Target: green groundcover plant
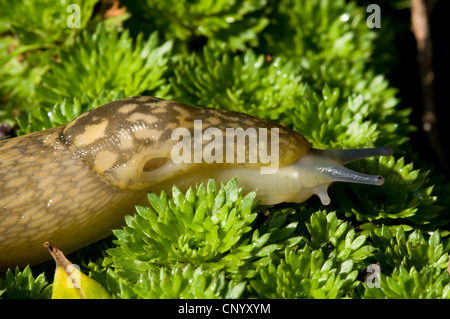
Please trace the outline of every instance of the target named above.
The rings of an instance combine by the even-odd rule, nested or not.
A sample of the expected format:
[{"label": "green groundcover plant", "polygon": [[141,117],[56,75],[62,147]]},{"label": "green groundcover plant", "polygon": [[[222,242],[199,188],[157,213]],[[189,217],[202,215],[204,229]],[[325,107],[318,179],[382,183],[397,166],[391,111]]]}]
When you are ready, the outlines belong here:
[{"label": "green groundcover plant", "polygon": [[[450,276],[447,269],[449,256],[450,186],[425,163],[421,163],[408,142],[408,136],[414,129],[409,122],[410,109],[400,103],[396,89],[373,66],[390,60],[377,61],[375,46],[380,35],[389,38],[396,29],[373,29],[368,26],[366,7],[354,1],[334,0],[247,0],[189,1],[125,0],[112,10],[99,0],[42,1],[32,0],[15,1],[0,0],[0,122],[10,126],[12,135],[20,135],[65,124],[86,111],[110,101],[137,95],[151,95],[199,106],[239,111],[281,123],[301,133],[317,148],[350,148],[390,145],[394,150],[394,156],[359,161],[351,167],[363,172],[381,174],[387,179],[383,187],[335,184],[330,189],[332,204],[324,208],[315,197],[302,204],[259,205],[255,200],[256,190],[241,190],[238,177],[221,183],[212,179],[206,184],[194,185],[184,194],[174,185],[171,194],[149,192],[147,205],[136,207],[136,214],[125,218],[123,228],[114,230],[111,237],[84,248],[68,256],[85,273],[103,285],[115,298],[450,298]],[[12,269],[0,274],[0,298],[50,298],[52,290],[51,262],[40,266]]]}]

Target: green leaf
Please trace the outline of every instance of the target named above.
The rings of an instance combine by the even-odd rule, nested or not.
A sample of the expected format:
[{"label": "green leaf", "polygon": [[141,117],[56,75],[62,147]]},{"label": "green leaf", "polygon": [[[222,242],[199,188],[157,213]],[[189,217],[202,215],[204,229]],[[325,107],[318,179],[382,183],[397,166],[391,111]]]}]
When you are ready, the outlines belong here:
[{"label": "green leaf", "polygon": [[17,268],[13,271],[9,269],[0,278],[0,297],[6,299],[49,299],[51,295],[51,285],[49,285],[43,272],[34,279],[30,266],[26,266],[21,272],[19,268]]}]

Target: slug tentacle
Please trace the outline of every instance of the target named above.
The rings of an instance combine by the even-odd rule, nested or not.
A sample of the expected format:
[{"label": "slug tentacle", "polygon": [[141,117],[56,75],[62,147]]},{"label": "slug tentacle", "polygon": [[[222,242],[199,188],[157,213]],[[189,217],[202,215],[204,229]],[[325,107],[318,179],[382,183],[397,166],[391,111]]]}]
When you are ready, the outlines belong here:
[{"label": "slug tentacle", "polygon": [[335,160],[341,164],[346,164],[358,160],[370,157],[381,156],[390,156],[393,152],[391,147],[380,147],[376,148],[371,148],[349,149],[325,149],[327,150],[311,149],[311,150],[320,155],[327,158]]},{"label": "slug tentacle", "polygon": [[333,149],[323,150],[311,148],[308,154],[299,159],[294,165],[299,172],[299,175],[305,177],[301,184],[305,188],[310,188],[310,192],[319,196],[322,204],[327,205],[331,202],[327,193],[327,189],[332,182],[347,182],[379,186],[384,184],[384,178],[379,175],[370,175],[358,172],[345,167],[342,165],[361,159],[376,156],[388,156],[392,155],[392,149],[389,147],[382,147],[380,148],[350,149]]}]

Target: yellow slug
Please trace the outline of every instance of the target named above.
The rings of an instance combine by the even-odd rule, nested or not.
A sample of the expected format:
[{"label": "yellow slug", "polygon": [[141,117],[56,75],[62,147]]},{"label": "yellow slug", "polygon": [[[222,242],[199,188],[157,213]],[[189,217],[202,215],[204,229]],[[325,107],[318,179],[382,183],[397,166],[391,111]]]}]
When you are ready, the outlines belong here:
[{"label": "yellow slug", "polygon": [[333,181],[343,181],[379,185],[384,181],[382,177],[362,174],[345,168],[342,164],[365,157],[391,154],[391,148],[382,148],[347,150],[319,150],[312,148],[304,137],[290,129],[258,118],[235,112],[195,107],[151,97],[134,97],[128,99],[111,102],[83,114],[67,125],[0,141],[0,270],[11,267],[38,264],[50,258],[42,244],[48,240],[67,253],[110,235],[112,229],[120,227],[126,214],[133,214],[135,205],[145,205],[147,191],[169,191],[175,183],[181,190],[212,178],[224,182],[235,176],[246,191],[257,190],[257,198],[263,204],[274,204],[282,202],[303,202],[316,193],[324,205],[330,202],[326,189]]}]

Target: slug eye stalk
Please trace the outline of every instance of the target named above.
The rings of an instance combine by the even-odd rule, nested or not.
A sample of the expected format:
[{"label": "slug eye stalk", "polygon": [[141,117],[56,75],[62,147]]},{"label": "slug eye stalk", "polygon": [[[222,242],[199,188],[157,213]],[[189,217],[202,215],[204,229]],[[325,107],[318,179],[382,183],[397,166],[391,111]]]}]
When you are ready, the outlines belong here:
[{"label": "slug eye stalk", "polygon": [[354,161],[370,157],[381,156],[391,156],[393,152],[392,147],[385,147],[371,148],[349,149],[326,149],[328,150],[310,149],[318,154],[320,154],[324,157],[335,160],[336,161],[343,165]]},{"label": "slug eye stalk", "polygon": [[321,173],[329,177],[332,181],[343,182],[347,182],[380,186],[384,184],[384,178],[379,175],[370,175],[354,171],[343,166],[342,165],[362,159],[377,156],[390,156],[393,152],[391,147],[380,147],[378,148],[344,149],[335,149],[321,150],[312,148],[310,151],[312,156],[316,158],[315,164],[315,169]]}]

